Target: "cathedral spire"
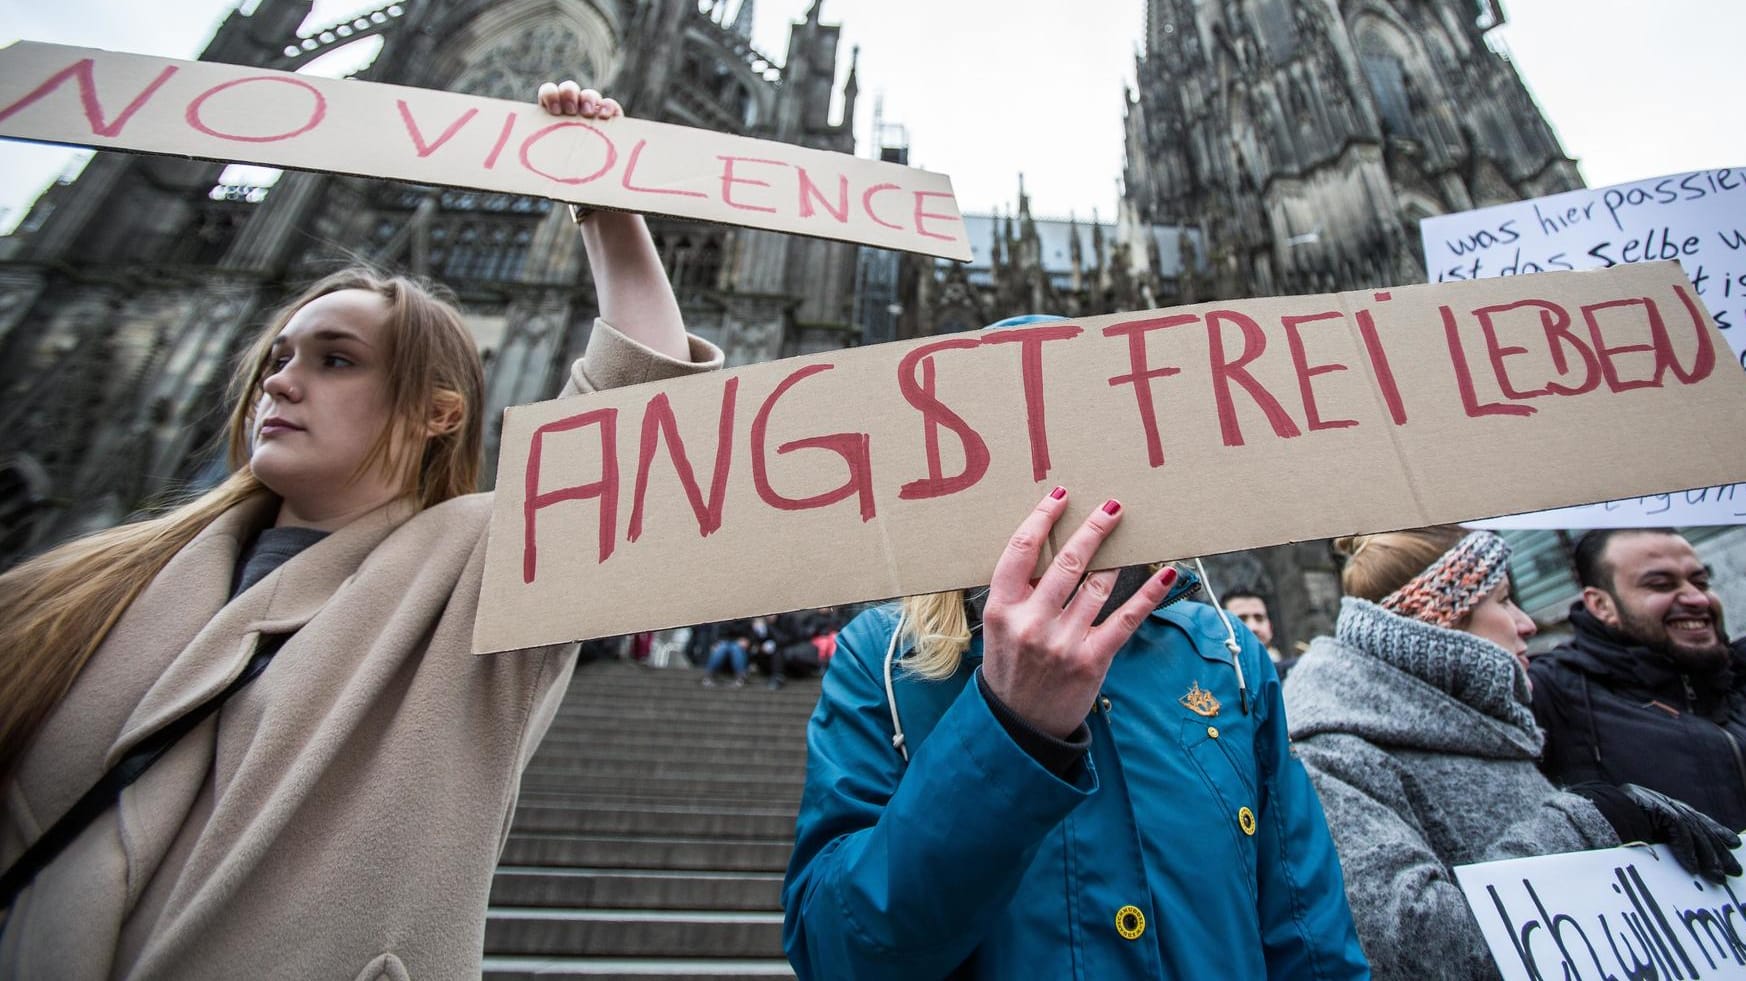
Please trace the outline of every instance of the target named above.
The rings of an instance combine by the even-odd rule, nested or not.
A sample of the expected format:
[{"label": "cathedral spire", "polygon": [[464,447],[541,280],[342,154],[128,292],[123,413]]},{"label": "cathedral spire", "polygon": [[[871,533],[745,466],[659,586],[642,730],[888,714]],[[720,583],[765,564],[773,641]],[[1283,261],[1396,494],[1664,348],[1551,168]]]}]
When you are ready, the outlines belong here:
[{"label": "cathedral spire", "polygon": [[1069,256],[1071,268],[1070,273],[1070,288],[1076,292],[1083,288],[1084,262],[1084,251],[1081,239],[1081,230],[1074,210],[1069,211]]},{"label": "cathedral spire", "polygon": [[858,78],[858,67],[859,45],[853,45],[851,53],[851,63],[843,87],[843,103],[842,126],[853,133],[857,97],[859,89]]},{"label": "cathedral spire", "polygon": [[1107,258],[1106,247],[1102,224],[1097,209],[1093,207],[1091,231],[1094,267],[1101,271],[1105,268]]}]

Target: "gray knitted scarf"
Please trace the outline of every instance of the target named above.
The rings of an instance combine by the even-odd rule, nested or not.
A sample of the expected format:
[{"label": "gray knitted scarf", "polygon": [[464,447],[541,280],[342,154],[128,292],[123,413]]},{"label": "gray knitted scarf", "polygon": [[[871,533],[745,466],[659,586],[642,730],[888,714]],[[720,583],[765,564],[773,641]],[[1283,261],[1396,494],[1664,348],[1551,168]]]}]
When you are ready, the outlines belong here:
[{"label": "gray knitted scarf", "polygon": [[1364,599],[1345,597],[1334,633],[1341,644],[1388,664],[1440,690],[1473,709],[1539,736],[1530,706],[1527,676],[1513,656],[1495,643],[1461,631],[1439,627],[1393,613]]}]

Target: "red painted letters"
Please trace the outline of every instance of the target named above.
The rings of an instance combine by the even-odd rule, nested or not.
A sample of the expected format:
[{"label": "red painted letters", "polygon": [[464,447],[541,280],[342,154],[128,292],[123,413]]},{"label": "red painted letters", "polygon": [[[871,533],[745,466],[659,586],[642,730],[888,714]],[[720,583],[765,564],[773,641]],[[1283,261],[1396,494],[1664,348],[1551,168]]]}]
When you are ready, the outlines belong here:
[{"label": "red painted letters", "polygon": [[722,161],[721,188],[721,198],[724,204],[742,210],[770,213],[776,213],[776,208],[770,206],[749,204],[734,200],[733,195],[733,185],[738,184],[767,188],[772,186],[766,181],[736,176],[734,172],[734,162],[770,165],[779,167],[787,166],[784,162],[775,160],[724,155],[717,157]]},{"label": "red painted letters", "polygon": [[[1293,438],[1302,434],[1274,396],[1252,376],[1246,367],[1264,353],[1266,342],[1265,332],[1253,319],[1235,310],[1213,310],[1206,315],[1213,386],[1223,441],[1226,446],[1244,445],[1230,388],[1232,380],[1242,386],[1262,410],[1276,434],[1282,438]],[[1222,325],[1225,321],[1237,325],[1244,336],[1244,350],[1236,360],[1228,360],[1225,355]]]},{"label": "red painted letters", "polygon": [[[523,575],[525,583],[533,583],[537,573],[537,553],[536,514],[540,509],[565,501],[599,499],[598,562],[604,563],[613,551],[616,533],[616,514],[619,487],[616,442],[617,408],[604,408],[567,417],[538,427],[532,434],[525,474],[523,511],[524,529]],[[576,430],[588,426],[600,426],[600,443],[601,476],[595,481],[543,493],[539,491],[543,440],[549,434]]]},{"label": "red painted letters", "polygon": [[1071,339],[1083,333],[1083,328],[1069,324],[1000,330],[984,335],[983,344],[1021,343],[1021,373],[1034,481],[1042,481],[1047,475],[1051,466],[1046,425],[1042,362],[1042,345],[1050,341]]},{"label": "red painted letters", "polygon": [[[907,352],[900,362],[898,370],[899,388],[904,400],[923,414],[928,477],[903,484],[898,497],[905,500],[925,499],[949,495],[975,485],[984,475],[991,459],[986,442],[965,420],[939,400],[935,394],[933,354],[944,350],[977,348],[981,342],[973,337],[958,337],[919,346]],[[958,436],[965,456],[964,470],[950,478],[943,476],[938,432],[942,426]],[[917,367],[922,368],[923,376],[918,380]]]},{"label": "red painted letters", "polygon": [[876,223],[890,229],[902,230],[902,226],[898,224],[884,220],[873,210],[873,200],[875,196],[888,191],[902,190],[898,185],[891,183],[881,183],[870,187],[862,194],[862,207],[869,218]]},{"label": "red painted letters", "polygon": [[838,223],[847,223],[849,219],[849,181],[847,175],[838,175],[838,196],[837,207],[833,208],[804,168],[797,167],[799,194],[799,214],[801,218],[812,217],[814,213],[813,203],[815,199]]},{"label": "red painted letters", "polygon": [[[1406,424],[1407,416],[1403,401],[1385,350],[1378,334],[1372,313],[1368,310],[1360,310],[1355,318],[1371,364],[1375,380],[1387,406],[1394,425],[1399,426]],[[1378,302],[1386,302],[1390,297],[1390,293],[1382,292],[1375,295]]]},{"label": "red painted letters", "polygon": [[0,110],[0,122],[38,101],[61,85],[69,78],[76,79],[83,112],[94,135],[113,137],[120,135],[132,115],[145,105],[159,88],[179,70],[176,66],[165,67],[112,121],[105,121],[95,84],[92,59],[86,58],[64,68],[17,101]]},{"label": "red painted letters", "polygon": [[851,496],[859,496],[861,521],[871,520],[876,512],[871,480],[870,437],[867,433],[840,433],[790,441],[777,447],[776,454],[781,455],[807,448],[825,449],[838,454],[848,467],[848,478],[842,486],[808,498],[789,498],[776,491],[770,483],[767,470],[767,434],[769,418],[781,396],[805,378],[832,369],[829,363],[816,363],[796,369],[778,385],[765,400],[754,419],[751,433],[753,478],[758,495],[766,503],[779,510],[794,511],[824,507]]},{"label": "red painted letters", "polygon": [[638,141],[631,151],[621,183],[622,187],[629,191],[645,193],[692,197],[708,197],[704,192],[677,188],[662,188],[632,185],[634,174],[642,153],[647,144],[647,139]]},{"label": "red painted letters", "polygon": [[514,112],[508,112],[496,141],[484,162],[484,168],[489,170],[494,168],[515,127],[518,117]]},{"label": "red painted letters", "polygon": [[[327,107],[325,97],[312,85],[299,79],[276,76],[251,76],[225,82],[208,89],[190,102],[185,113],[186,122],[193,128],[207,135],[235,142],[266,143],[287,140],[314,129],[325,117]],[[227,89],[255,82],[264,82],[289,85],[307,90],[314,98],[308,119],[297,127],[282,133],[256,136],[220,132],[211,128],[201,118],[200,109],[209,98]]]},{"label": "red painted letters", "polygon": [[1525,416],[1533,414],[1536,410],[1531,406],[1500,403],[1479,403],[1471,371],[1459,335],[1459,329],[1453,312],[1447,305],[1438,307],[1444,326],[1445,336],[1464,411],[1471,419],[1489,415],[1506,415]]},{"label": "red painted letters", "polygon": [[733,426],[739,378],[730,376],[725,384],[718,424],[715,459],[708,502],[704,501],[675,419],[668,396],[661,392],[649,400],[643,419],[632,511],[627,534],[628,541],[634,542],[641,538],[645,498],[651,463],[664,433],[669,449],[669,454],[698,523],[700,536],[707,537],[721,526],[732,456]]},{"label": "red painted letters", "polygon": [[[616,162],[617,156],[616,148],[611,139],[593,125],[575,121],[567,121],[549,125],[535,132],[525,139],[520,148],[520,161],[525,169],[561,184],[574,186],[588,183],[598,178],[610,170]],[[549,135],[560,130],[575,128],[584,129],[599,138],[606,146],[606,159],[596,171],[581,177],[562,177],[543,170],[533,164],[530,159],[532,148]]]},{"label": "red painted letters", "polygon": [[1342,319],[1342,314],[1336,311],[1302,316],[1286,316],[1282,320],[1294,366],[1298,377],[1300,392],[1306,414],[1307,428],[1311,431],[1352,427],[1358,425],[1357,420],[1341,419],[1323,421],[1320,417],[1311,381],[1314,376],[1347,370],[1348,366],[1342,363],[1325,363],[1312,366],[1308,364],[1306,350],[1300,331],[1301,325],[1330,319]]},{"label": "red painted letters", "polygon": [[413,142],[418,156],[423,159],[439,149],[478,113],[477,108],[470,108],[450,124],[432,144],[425,144],[421,131],[404,99],[396,99],[396,105],[403,122]]},{"label": "red painted letters", "polygon": [[1713,370],[1716,362],[1716,356],[1711,334],[1706,328],[1709,318],[1685,287],[1675,285],[1673,289],[1680,299],[1692,321],[1698,345],[1692,369],[1688,372],[1680,365],[1676,357],[1670,357],[1670,368],[1682,384],[1692,384],[1707,378]]},{"label": "red painted letters", "polygon": [[1158,426],[1157,414],[1150,380],[1180,374],[1181,368],[1172,366],[1150,367],[1146,346],[1146,334],[1153,330],[1170,328],[1199,322],[1199,317],[1191,313],[1166,317],[1126,322],[1104,328],[1102,334],[1107,337],[1127,336],[1130,373],[1109,378],[1108,385],[1133,384],[1147,446],[1149,465],[1154,468],[1160,467],[1166,462]]},{"label": "red painted letters", "polygon": [[934,213],[925,210],[927,198],[942,198],[950,200],[954,197],[950,194],[941,192],[915,191],[914,194],[915,202],[913,215],[915,231],[922,236],[947,241],[954,240],[954,236],[927,231],[923,224],[925,219],[942,220],[953,220],[953,215]]}]

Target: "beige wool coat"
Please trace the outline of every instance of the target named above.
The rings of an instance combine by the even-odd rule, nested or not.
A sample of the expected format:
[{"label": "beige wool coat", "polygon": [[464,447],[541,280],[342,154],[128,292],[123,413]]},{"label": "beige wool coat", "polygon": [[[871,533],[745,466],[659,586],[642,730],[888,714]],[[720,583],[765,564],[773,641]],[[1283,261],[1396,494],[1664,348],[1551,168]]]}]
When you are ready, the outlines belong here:
[{"label": "beige wool coat", "polygon": [[[47,868],[17,902],[0,938],[0,977],[24,979],[374,979],[478,977],[490,879],[510,823],[522,771],[554,716],[576,662],[574,644],[483,657],[469,652],[484,563],[491,497],[478,493],[423,510],[402,501],[366,515],[309,547],[232,601],[227,596],[238,557],[253,533],[274,518],[272,499],[241,505],[222,516],[179,552],[124,614],[29,749],[0,803],[0,861],[9,864],[111,766],[144,738],[224,688],[245,666],[260,635],[296,631],[265,672],[180,742]],[[720,367],[721,352],[693,337],[690,364],[666,358],[598,321],[564,393],[584,392]]]}]

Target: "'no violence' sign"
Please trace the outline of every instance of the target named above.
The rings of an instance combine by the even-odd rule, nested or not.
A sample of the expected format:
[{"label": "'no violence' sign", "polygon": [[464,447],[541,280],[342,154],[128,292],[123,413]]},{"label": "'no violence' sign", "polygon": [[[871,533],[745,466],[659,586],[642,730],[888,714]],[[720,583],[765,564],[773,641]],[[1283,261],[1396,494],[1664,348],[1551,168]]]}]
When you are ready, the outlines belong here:
[{"label": "'no violence' sign", "polygon": [[968,261],[972,253],[948,177],[926,171],[842,154],[627,118],[601,121],[554,117],[530,102],[513,102],[440,91],[19,41],[0,51],[0,136],[378,177],[548,197],[601,207],[678,216],[848,241]]}]

